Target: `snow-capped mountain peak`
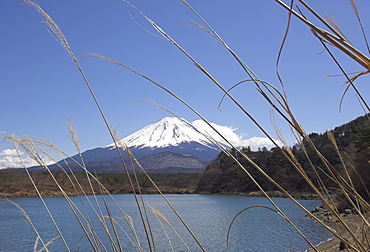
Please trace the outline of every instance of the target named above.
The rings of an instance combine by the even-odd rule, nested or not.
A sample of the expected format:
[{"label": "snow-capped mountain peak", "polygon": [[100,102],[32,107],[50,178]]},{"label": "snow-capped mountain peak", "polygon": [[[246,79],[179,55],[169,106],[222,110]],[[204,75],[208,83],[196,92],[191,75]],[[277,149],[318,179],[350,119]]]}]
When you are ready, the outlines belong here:
[{"label": "snow-capped mountain peak", "polygon": [[[191,123],[188,123],[185,119],[181,119],[176,117],[166,117],[145,127],[138,131],[126,137],[121,140],[129,147],[144,148],[144,147],[155,148],[162,148],[170,146],[177,146],[182,143],[187,142],[197,142],[208,147],[215,148],[215,146],[203,135],[193,127]],[[112,147],[114,145],[109,145]]]}]

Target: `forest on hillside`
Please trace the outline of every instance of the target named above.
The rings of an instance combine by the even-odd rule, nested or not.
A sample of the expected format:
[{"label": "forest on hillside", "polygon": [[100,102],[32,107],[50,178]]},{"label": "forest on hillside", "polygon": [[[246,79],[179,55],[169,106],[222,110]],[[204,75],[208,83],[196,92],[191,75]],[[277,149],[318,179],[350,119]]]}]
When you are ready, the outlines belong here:
[{"label": "forest on hillside", "polygon": [[[5,169],[0,171],[0,197],[38,197],[37,193],[33,185],[26,172],[21,169]],[[160,187],[163,193],[176,194],[188,194],[194,191],[199,173],[176,173],[168,174],[153,173],[149,175],[154,182]],[[107,193],[99,185],[96,180],[90,179],[94,192],[92,192],[91,187],[85,173],[76,173],[68,176],[63,172],[53,172],[52,174],[66,193],[70,196],[76,196],[85,194],[90,195],[93,193],[98,194]],[[133,192],[126,174],[120,173],[96,173],[95,176],[99,182],[103,185],[110,194],[127,194]],[[36,171],[30,173],[38,189],[43,197],[62,197],[62,194],[52,177],[46,172]],[[145,174],[141,173],[136,175],[141,187],[141,191],[145,194],[156,194],[158,192],[149,180]],[[134,177],[131,173],[132,180]]]},{"label": "forest on hillside", "polygon": [[[309,134],[310,139],[320,152],[335,168],[339,173],[343,174],[345,178],[348,178],[347,173],[351,175],[352,181],[357,189],[365,199],[369,200],[368,190],[370,190],[370,166],[369,162],[370,154],[370,122],[367,115],[358,118],[348,123],[321,134],[317,133],[313,133]],[[246,172],[241,169],[234,160],[225,153],[220,153],[205,169],[200,175],[196,192],[199,193],[246,193],[258,190],[257,186],[252,181],[248,176]],[[310,188],[283,154],[276,148],[269,150],[265,148],[255,152],[250,150],[248,147],[244,147],[240,150],[246,155],[284,188],[291,192],[310,192]],[[289,147],[289,150],[282,148],[284,152],[294,156],[295,160],[309,176],[314,183],[320,187],[319,183],[323,183],[328,187],[337,187],[331,178],[330,172],[328,171],[320,158],[309,145],[306,141]],[[229,153],[233,155],[260,184],[265,191],[272,191],[277,189],[244,157],[234,149]],[[317,168],[316,172],[312,167]]]}]

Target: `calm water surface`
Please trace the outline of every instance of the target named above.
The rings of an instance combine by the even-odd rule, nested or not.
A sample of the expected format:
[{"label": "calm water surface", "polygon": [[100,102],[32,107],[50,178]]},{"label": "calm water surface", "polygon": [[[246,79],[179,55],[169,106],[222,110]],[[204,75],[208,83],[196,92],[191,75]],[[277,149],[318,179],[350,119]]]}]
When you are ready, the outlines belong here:
[{"label": "calm water surface", "polygon": [[[226,248],[226,236],[228,227],[232,219],[238,212],[247,207],[257,205],[272,206],[265,198],[252,198],[237,196],[200,195],[165,195],[184,220],[207,251],[286,251],[290,249],[294,251],[303,251],[310,246],[295,231],[289,224],[275,213],[263,208],[253,208],[244,212],[237,218],[232,227],[229,242],[230,247]],[[181,241],[173,230],[161,219],[148,210],[149,216],[157,251],[193,251],[202,251],[199,247],[163,200],[160,195],[145,195],[144,200],[152,207],[163,215],[170,222],[173,229],[179,234],[186,244]],[[36,239],[36,235],[33,229],[15,206],[0,200],[0,251],[33,251]],[[92,251],[91,247],[80,226],[64,198],[46,198],[45,201],[57,223],[71,251]],[[274,201],[308,238],[313,244],[317,244],[331,237],[330,233],[316,223],[305,217],[304,212],[288,199],[276,198]],[[25,210],[45,242],[49,241],[58,235],[54,226],[40,200],[35,198],[12,199]],[[133,195],[113,195],[124,213],[131,217],[138,237],[144,252],[149,250]],[[109,199],[107,203],[112,215],[122,228],[118,232],[124,251],[137,251],[135,246],[131,242],[134,238],[116,205]],[[109,245],[108,239],[90,207],[87,207],[87,213],[95,229],[108,251],[115,251]],[[50,251],[68,251],[61,239],[57,238],[48,247]],[[320,201],[310,200],[302,200],[301,202],[307,209],[312,209],[320,205]],[[82,205],[88,206],[86,198],[82,202],[77,198],[71,198],[85,215]],[[98,199],[102,207],[101,211],[106,215],[107,211],[103,204],[102,199],[99,195]],[[89,200],[95,200],[90,195]],[[42,248],[39,243],[38,249]]]}]

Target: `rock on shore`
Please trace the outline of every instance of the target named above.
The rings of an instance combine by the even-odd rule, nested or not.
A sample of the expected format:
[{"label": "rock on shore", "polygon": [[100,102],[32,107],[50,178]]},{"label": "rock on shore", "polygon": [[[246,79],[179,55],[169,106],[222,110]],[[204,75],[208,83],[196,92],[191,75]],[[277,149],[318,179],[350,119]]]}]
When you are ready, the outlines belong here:
[{"label": "rock on shore", "polygon": [[[350,233],[344,226],[324,205],[312,210],[312,214],[321,220],[325,224],[335,231],[335,233],[339,235],[349,242],[350,244],[354,244],[354,240]],[[346,209],[345,212],[340,214],[341,218],[353,233],[362,241],[364,224],[360,215],[352,212],[350,209]],[[349,251],[345,244],[338,238],[333,236],[333,238],[315,247],[319,251],[331,252],[338,251]],[[369,230],[365,229],[367,234],[369,235]],[[307,251],[314,251],[314,248]],[[350,249],[351,252],[355,250]]]}]

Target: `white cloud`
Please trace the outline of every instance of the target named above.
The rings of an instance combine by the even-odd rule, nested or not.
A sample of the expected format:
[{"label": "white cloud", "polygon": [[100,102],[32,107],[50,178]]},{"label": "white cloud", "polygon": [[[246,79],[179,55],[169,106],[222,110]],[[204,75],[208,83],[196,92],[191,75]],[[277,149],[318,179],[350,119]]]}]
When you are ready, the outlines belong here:
[{"label": "white cloud", "polygon": [[[238,129],[228,126],[223,126],[212,123],[210,124],[218,131],[230,142],[237,147],[245,146],[244,147],[250,146],[252,150],[256,150],[260,147],[261,148],[264,146],[269,149],[276,146],[266,137],[252,137],[244,140],[244,136],[235,132]],[[215,132],[202,120],[197,120],[191,123],[196,128],[201,132],[207,132],[214,140],[224,143],[226,142]],[[282,143],[278,140],[273,139],[279,144]]]},{"label": "white cloud", "polygon": [[[20,160],[15,149],[6,149],[0,152],[0,169],[11,168],[23,168],[22,162]],[[24,165],[27,167],[37,166],[38,164],[37,162],[28,156],[24,155],[24,153],[20,152]],[[49,164],[52,163],[49,159],[45,159],[45,163]]]},{"label": "white cloud", "polygon": [[[14,149],[7,149],[3,150],[1,153],[0,151],[0,156],[17,156],[17,151]],[[24,153],[20,152],[21,155]]]}]

